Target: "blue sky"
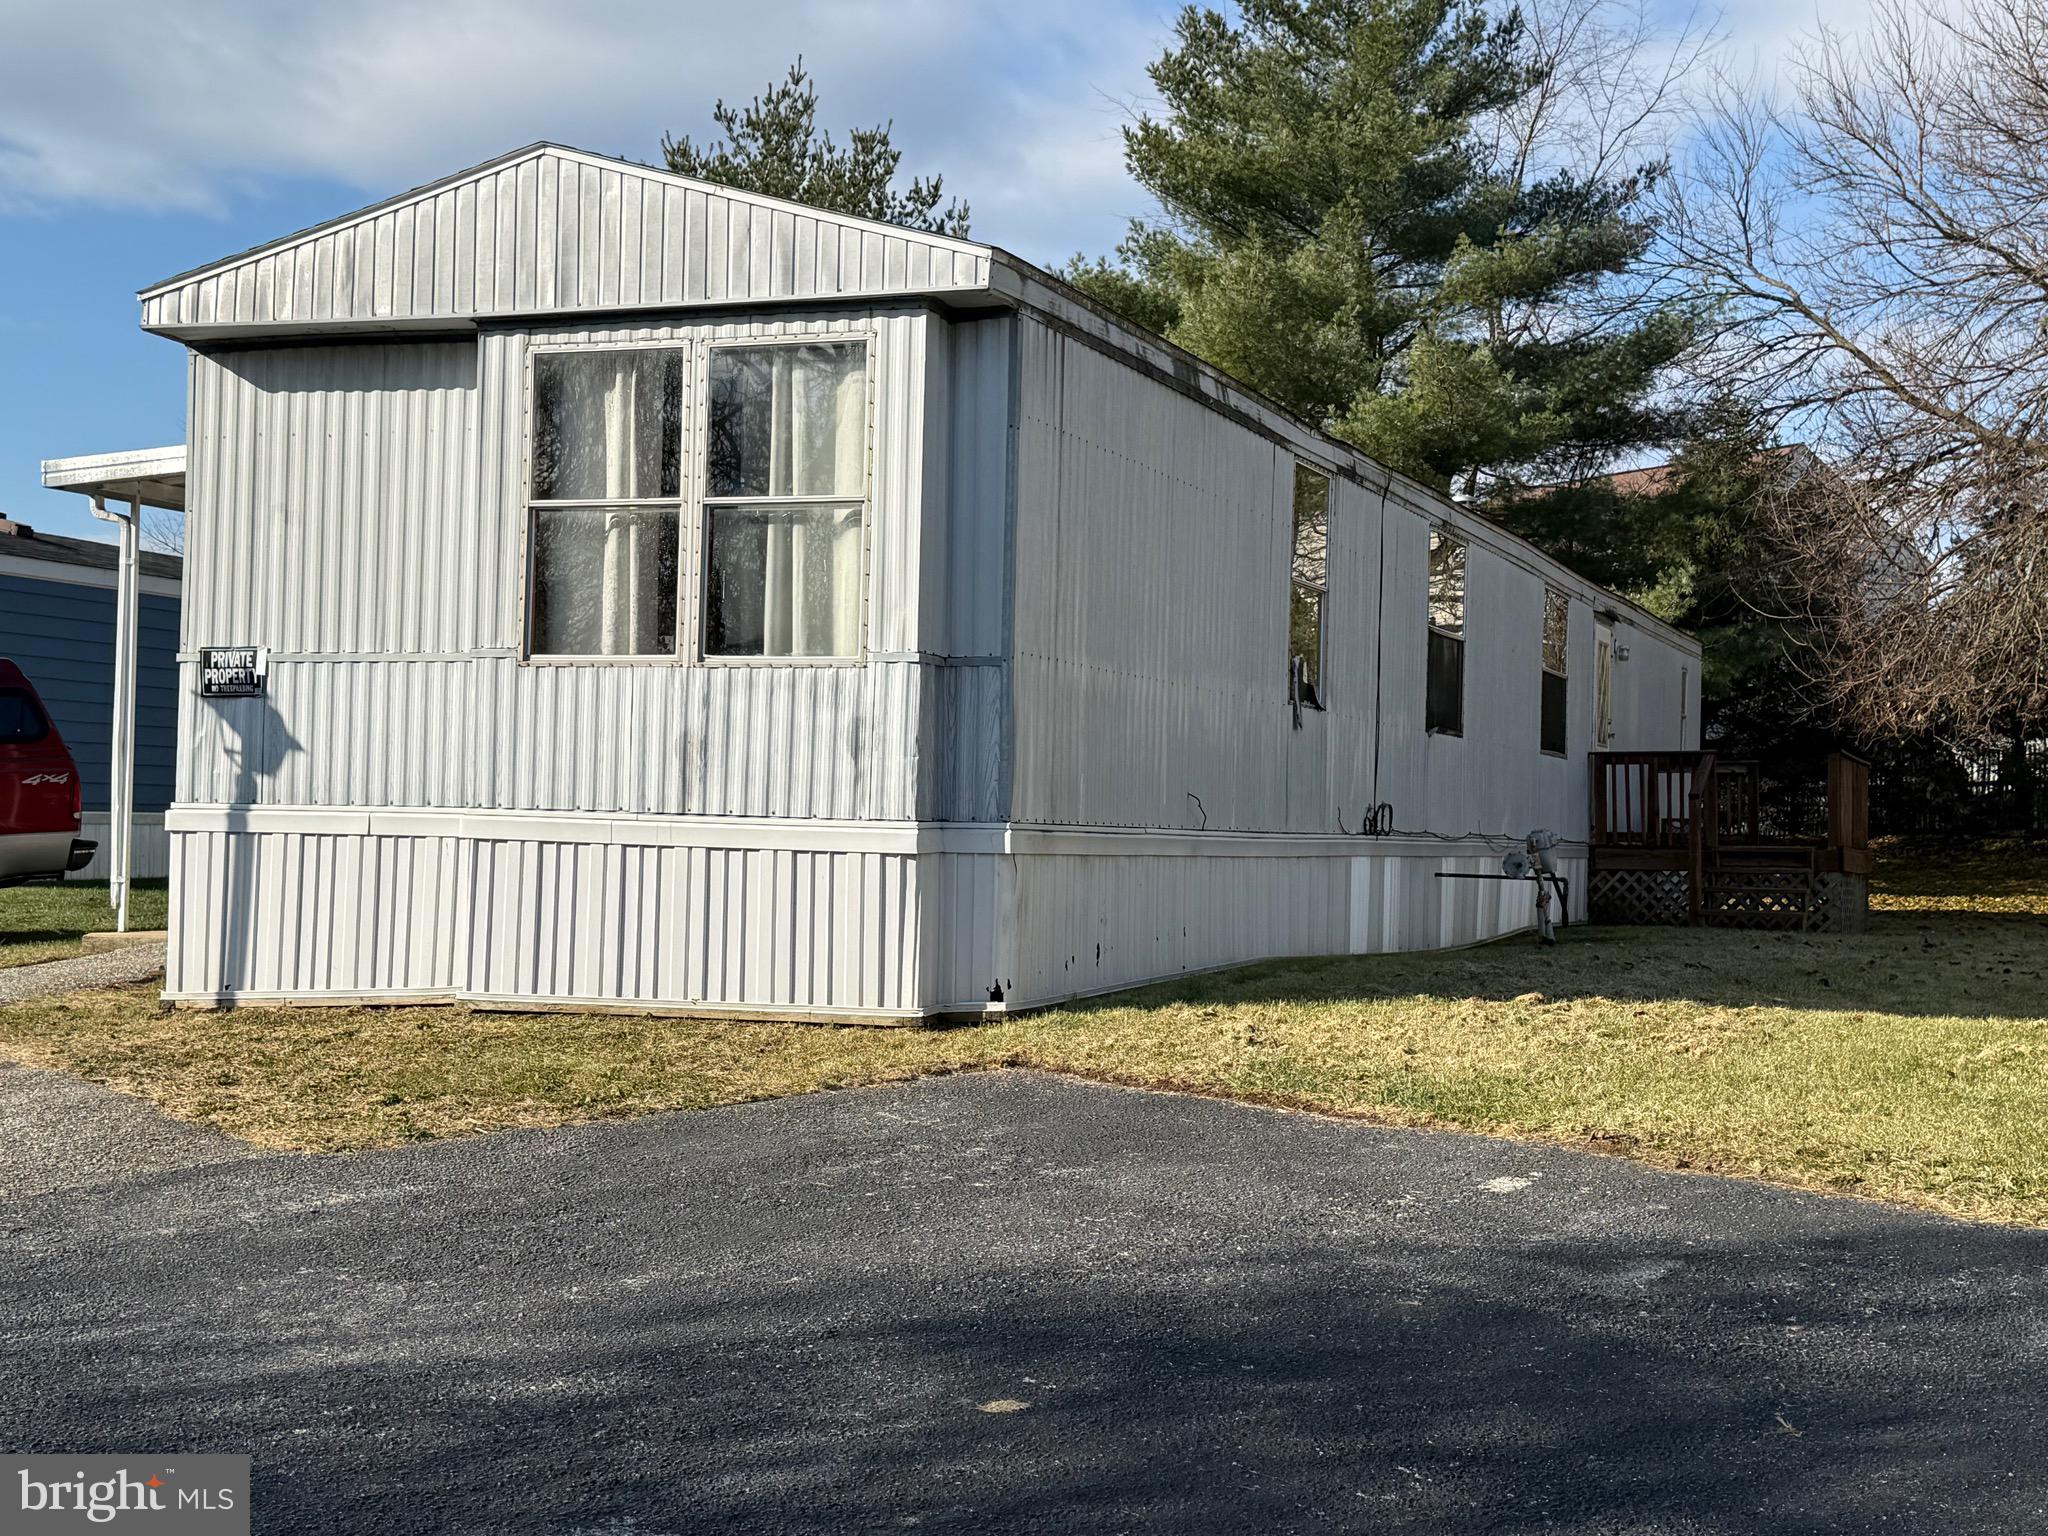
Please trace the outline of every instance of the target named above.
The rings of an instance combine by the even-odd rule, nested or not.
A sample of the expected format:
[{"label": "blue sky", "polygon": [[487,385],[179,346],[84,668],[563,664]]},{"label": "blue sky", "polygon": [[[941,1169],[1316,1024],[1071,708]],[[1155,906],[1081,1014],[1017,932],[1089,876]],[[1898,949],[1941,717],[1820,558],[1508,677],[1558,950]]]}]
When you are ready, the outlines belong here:
[{"label": "blue sky", "polygon": [[[1147,200],[1122,172],[1118,128],[1145,99],[1144,69],[1165,43],[1175,6],[1150,0],[1036,0],[1029,8],[958,0],[757,0],[744,7],[672,0],[355,0],[347,7],[250,0],[0,0],[0,512],[53,532],[101,537],[79,498],[41,490],[40,459],[182,441],[184,426],[183,349],[137,329],[134,293],[141,286],[544,137],[633,158],[654,158],[663,130],[705,135],[714,97],[746,99],[802,51],[820,86],[821,118],[834,129],[891,118],[909,170],[938,172],[973,206],[974,234],[1041,262],[1108,250]],[[1723,15],[1733,54],[1766,67],[1815,20],[1853,24],[1864,0],[1728,0]]]}]

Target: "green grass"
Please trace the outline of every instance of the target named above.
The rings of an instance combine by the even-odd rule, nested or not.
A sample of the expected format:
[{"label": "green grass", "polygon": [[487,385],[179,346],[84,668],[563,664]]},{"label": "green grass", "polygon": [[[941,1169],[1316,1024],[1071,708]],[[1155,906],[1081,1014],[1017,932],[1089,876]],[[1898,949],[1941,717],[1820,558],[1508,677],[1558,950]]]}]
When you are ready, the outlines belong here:
[{"label": "green grass", "polygon": [[842,1028],[434,1008],[166,1011],[143,989],[89,994],[0,1010],[0,1051],[111,1083],[167,1109],[268,1146],[332,1151],[471,1132],[713,1105],[946,1072],[1020,1066],[1411,1125],[1451,1126],[1619,1152],[1659,1166],[1738,1174],[2005,1221],[2048,1226],[2048,917],[2048,888],[1994,891],[1982,911],[1940,871],[1894,867],[1870,934],[1838,936],[1646,929],[1574,929],[1550,952],[1519,939],[1461,952],[1265,964],[1129,993],[1094,1004],[969,1028]]},{"label": "green grass", "polygon": [[2007,839],[1950,844],[1935,840],[1894,840],[1878,844],[1878,869],[1873,880],[1873,905],[1881,910],[1952,911],[1978,913],[2021,913],[2048,916],[2048,843]]},{"label": "green grass", "polygon": [[[116,919],[108,900],[108,883],[64,881],[0,888],[0,969],[80,954],[82,936],[89,932],[112,931]],[[168,918],[165,880],[136,881],[130,896],[130,929],[163,929]]]}]

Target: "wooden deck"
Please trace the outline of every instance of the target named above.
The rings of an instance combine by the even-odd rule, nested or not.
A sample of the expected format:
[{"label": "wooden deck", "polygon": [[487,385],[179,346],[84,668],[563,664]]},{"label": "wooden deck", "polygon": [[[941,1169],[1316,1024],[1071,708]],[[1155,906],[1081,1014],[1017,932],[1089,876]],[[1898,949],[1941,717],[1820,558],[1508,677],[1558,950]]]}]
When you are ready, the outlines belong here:
[{"label": "wooden deck", "polygon": [[1594,753],[1592,775],[1590,900],[1596,921],[1846,929],[1860,927],[1867,916],[1868,836],[1868,766],[1850,753],[1835,753],[1829,758],[1825,827],[1812,835],[1767,837],[1757,764],[1719,760],[1712,751]]}]

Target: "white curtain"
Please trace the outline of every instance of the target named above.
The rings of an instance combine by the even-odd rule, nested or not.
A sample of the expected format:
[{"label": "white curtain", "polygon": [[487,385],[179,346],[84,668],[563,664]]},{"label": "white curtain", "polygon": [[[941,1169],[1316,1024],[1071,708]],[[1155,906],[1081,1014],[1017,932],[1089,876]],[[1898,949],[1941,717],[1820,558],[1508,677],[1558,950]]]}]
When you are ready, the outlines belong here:
[{"label": "white curtain", "polygon": [[[763,654],[852,656],[858,647],[860,536],[859,507],[796,507],[770,521],[765,531]],[[850,354],[853,366],[835,371],[788,348],[775,350],[772,361],[770,495],[861,497],[866,440],[865,379],[858,352]]]},{"label": "white curtain", "polygon": [[[645,653],[656,649],[660,577],[656,529],[647,514],[614,510],[605,514],[601,610],[602,653],[616,655]],[[642,493],[647,481],[640,473],[642,449],[639,414],[640,372],[631,356],[619,356],[603,386],[604,498],[622,500]]]}]

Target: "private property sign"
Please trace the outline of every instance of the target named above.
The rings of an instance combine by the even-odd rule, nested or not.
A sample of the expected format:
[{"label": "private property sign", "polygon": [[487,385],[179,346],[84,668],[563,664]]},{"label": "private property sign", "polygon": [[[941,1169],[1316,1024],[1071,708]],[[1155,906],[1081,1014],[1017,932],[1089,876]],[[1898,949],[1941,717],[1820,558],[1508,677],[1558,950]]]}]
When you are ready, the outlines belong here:
[{"label": "private property sign", "polygon": [[264,694],[267,671],[267,647],[208,647],[201,650],[201,697],[242,697]]}]

